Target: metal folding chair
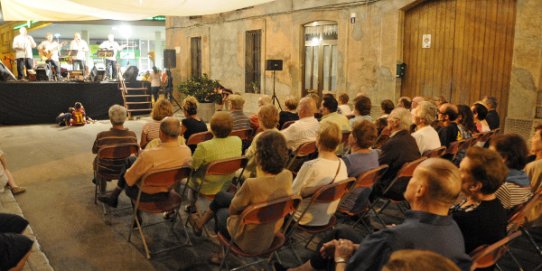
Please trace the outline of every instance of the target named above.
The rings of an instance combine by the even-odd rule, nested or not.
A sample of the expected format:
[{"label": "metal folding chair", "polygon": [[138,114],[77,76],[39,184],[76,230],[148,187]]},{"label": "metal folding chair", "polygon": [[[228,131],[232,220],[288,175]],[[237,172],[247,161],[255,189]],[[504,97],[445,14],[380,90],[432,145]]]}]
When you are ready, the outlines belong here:
[{"label": "metal folding chair", "polygon": [[[295,211],[301,200],[299,196],[294,195],[285,197],[266,202],[256,204],[249,206],[241,213],[240,218],[241,223],[238,227],[243,227],[247,225],[254,225],[274,223],[285,218],[289,214]],[[226,250],[225,255],[220,266],[220,271],[225,264],[227,257],[231,252],[237,256],[248,257],[265,257],[269,256],[268,259],[261,259],[257,261],[249,263],[230,270],[239,270],[266,261],[270,262],[274,256],[278,256],[275,252],[282,247],[286,240],[285,236],[283,232],[277,232],[271,246],[261,253],[251,253],[244,251],[235,244],[233,240],[229,239],[222,234],[218,232],[218,239],[222,247]]]},{"label": "metal folding chair", "polygon": [[304,162],[310,159],[310,155],[312,155],[316,154],[317,150],[316,143],[315,141],[309,141],[311,142],[306,142],[300,145],[293,153],[293,155],[290,155],[289,161],[287,162],[286,169],[290,170],[295,176],[297,172],[301,166],[303,162]]},{"label": "metal folding chair", "polygon": [[443,156],[447,152],[447,148],[445,146],[441,146],[441,147],[431,150],[426,151],[421,155],[428,158],[438,158]]},{"label": "metal folding chair", "polygon": [[279,128],[282,130],[283,130],[287,128],[294,123],[296,122],[294,121],[288,121],[284,123],[283,123],[282,127]]},{"label": "metal folding chair", "polygon": [[209,140],[213,138],[213,134],[209,131],[205,131],[207,132],[202,132],[193,134],[189,137],[186,143],[186,145],[190,146],[192,145],[196,145],[202,142]]},{"label": "metal folding chair", "polygon": [[[151,253],[143,231],[143,227],[137,217],[138,212],[152,213],[157,214],[168,212],[175,212],[173,219],[178,217],[182,224],[186,239],[185,243],[182,245],[172,247],[155,252],[152,253],[152,254],[156,254],[172,250],[184,245],[190,245],[191,243],[189,235],[185,225],[182,223],[182,219],[179,211],[182,201],[182,197],[173,189],[177,186],[181,179],[188,178],[192,168],[184,166],[154,171],[145,175],[137,185],[139,189],[139,192],[136,199],[132,199],[134,210],[130,226],[128,240],[130,243],[134,225],[136,225],[141,237],[147,259],[151,259]],[[166,186],[169,190],[168,198],[162,201],[150,202],[141,202],[141,198],[142,190],[146,188],[162,188]],[[174,233],[173,230],[175,223],[171,223],[170,231]],[[144,226],[146,227],[156,225],[164,222],[157,223]]]},{"label": "metal folding chair", "polygon": [[[509,249],[507,245],[514,239],[520,236],[521,232],[517,231],[510,234],[509,235],[493,244],[480,246],[470,253],[472,260],[471,271],[480,268],[485,268],[490,267],[497,264],[498,260],[507,252],[513,259],[515,263],[519,265],[518,261],[513,255],[509,253]],[[523,269],[519,266],[521,271]]]}]

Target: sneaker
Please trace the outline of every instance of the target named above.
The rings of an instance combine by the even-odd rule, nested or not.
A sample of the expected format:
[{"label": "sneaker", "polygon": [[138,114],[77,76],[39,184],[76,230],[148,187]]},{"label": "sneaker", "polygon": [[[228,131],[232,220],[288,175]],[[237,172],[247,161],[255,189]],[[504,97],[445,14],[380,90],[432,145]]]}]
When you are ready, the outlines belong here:
[{"label": "sneaker", "polygon": [[25,192],[27,190],[23,187],[18,186],[16,187],[11,187],[11,190],[13,195],[17,195]]},{"label": "sneaker", "polygon": [[118,204],[118,199],[117,197],[113,197],[109,195],[102,195],[98,196],[98,201],[99,201],[111,207],[116,208],[117,208]]}]

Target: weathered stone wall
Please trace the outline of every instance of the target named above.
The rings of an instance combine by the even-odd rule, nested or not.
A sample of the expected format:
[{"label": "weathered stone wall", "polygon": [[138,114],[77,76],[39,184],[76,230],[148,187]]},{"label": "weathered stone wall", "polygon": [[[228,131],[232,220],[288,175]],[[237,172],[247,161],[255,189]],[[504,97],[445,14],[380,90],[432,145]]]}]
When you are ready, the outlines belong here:
[{"label": "weathered stone wall", "polygon": [[[387,98],[395,101],[400,95],[401,79],[395,78],[395,67],[402,59],[402,30],[403,10],[422,1],[418,0],[387,0],[363,2],[359,1],[278,0],[273,2],[247,9],[216,15],[195,18],[177,17],[168,17],[166,24],[166,43],[168,48],[180,47],[180,52],[177,56],[176,80],[186,79],[190,72],[190,37],[203,36],[203,71],[209,74],[211,78],[220,80],[224,85],[240,92],[244,91],[244,39],[246,30],[262,29],[262,71],[265,59],[284,59],[284,70],[277,73],[276,89],[281,102],[288,95],[300,96],[302,91],[303,69],[301,62],[303,58],[303,25],[313,21],[326,20],[338,22],[338,68],[337,91],[344,91],[352,96],[359,92],[367,94],[373,100],[373,111],[378,110],[380,101]],[[505,127],[507,131],[517,132],[527,137],[533,123],[537,91],[542,91],[540,84],[542,75],[542,18],[538,15],[542,9],[542,0],[517,0],[517,9],[513,61],[507,119]],[[262,80],[262,93],[271,94],[272,84],[272,73],[266,71]],[[257,94],[243,94],[247,101],[246,111],[255,112]],[[356,23],[350,24],[350,13],[356,13]]]}]

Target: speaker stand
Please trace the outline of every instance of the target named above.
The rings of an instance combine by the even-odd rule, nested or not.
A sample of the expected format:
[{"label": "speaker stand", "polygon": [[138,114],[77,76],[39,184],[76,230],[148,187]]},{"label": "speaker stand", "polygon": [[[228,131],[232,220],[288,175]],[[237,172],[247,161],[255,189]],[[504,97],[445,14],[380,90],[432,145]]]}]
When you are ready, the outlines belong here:
[{"label": "speaker stand", "polygon": [[276,76],[276,72],[277,71],[273,70],[273,88],[272,101],[274,106],[276,101],[280,110],[283,111],[281,105],[281,104],[277,96],[276,95],[275,86]]}]

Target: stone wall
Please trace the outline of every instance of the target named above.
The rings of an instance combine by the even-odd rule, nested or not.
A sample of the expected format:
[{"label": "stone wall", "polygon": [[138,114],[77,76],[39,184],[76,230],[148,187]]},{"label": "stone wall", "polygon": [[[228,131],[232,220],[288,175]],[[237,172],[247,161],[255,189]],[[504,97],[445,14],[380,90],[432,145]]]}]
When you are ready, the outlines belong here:
[{"label": "stone wall", "polygon": [[[203,36],[203,71],[212,78],[220,80],[224,85],[237,91],[244,92],[244,39],[246,30],[262,29],[262,63],[266,59],[284,59],[284,70],[277,73],[276,89],[281,102],[288,95],[300,96],[302,91],[303,69],[302,65],[303,53],[303,25],[312,21],[326,20],[338,22],[338,67],[337,92],[346,91],[351,97],[359,92],[365,93],[372,99],[374,111],[378,109],[381,100],[388,98],[394,100],[400,96],[401,80],[395,77],[395,66],[402,61],[402,25],[404,10],[422,1],[418,0],[388,0],[374,1],[332,0],[328,1],[306,0],[278,0],[270,3],[241,10],[216,15],[191,18],[183,17],[168,17],[166,23],[166,43],[168,48],[181,48],[177,58],[176,81],[188,78],[190,71],[189,54],[190,37]],[[505,126],[506,131],[517,132],[527,137],[533,123],[537,91],[541,91],[542,64],[542,19],[538,14],[542,7],[542,0],[517,0],[517,9],[513,61],[507,119]],[[264,72],[262,83],[262,93],[271,94],[272,84],[271,72]],[[243,94],[247,100],[247,111],[255,112],[257,94]],[[350,13],[356,13],[356,23],[350,23]]]}]

